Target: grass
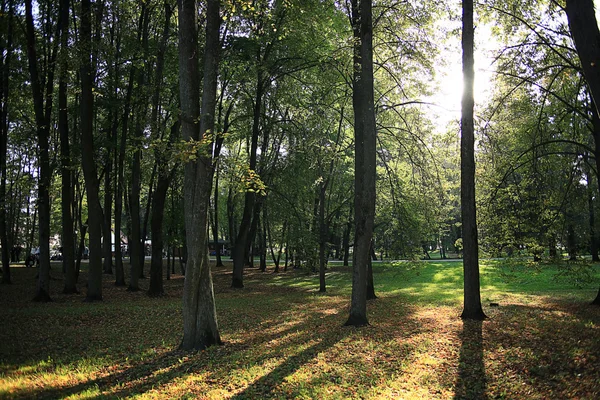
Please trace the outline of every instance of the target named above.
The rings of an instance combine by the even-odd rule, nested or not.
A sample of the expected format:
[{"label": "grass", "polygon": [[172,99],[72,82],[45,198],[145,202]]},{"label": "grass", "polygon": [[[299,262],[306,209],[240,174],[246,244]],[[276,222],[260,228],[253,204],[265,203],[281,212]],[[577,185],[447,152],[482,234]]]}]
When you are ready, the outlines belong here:
[{"label": "grass", "polygon": [[378,399],[519,398],[538,399],[561,398],[595,399],[600,397],[600,307],[587,305],[594,298],[600,281],[598,268],[584,264],[538,265],[523,260],[481,262],[482,301],[489,319],[481,323],[460,321],[462,294],[462,266],[461,262],[420,262],[373,265],[378,299],[368,303],[370,325],[359,329],[342,326],[348,315],[351,272],[342,266],[331,267],[327,273],[328,293],[318,294],[318,277],[296,270],[277,274],[246,270],[244,290],[230,289],[230,266],[213,270],[221,336],[226,344],[194,354],[176,350],[182,335],[181,309],[182,277],[176,274],[165,286],[166,296],[149,299],[144,292],[133,293],[114,287],[112,276],[105,276],[103,303],[83,303],[83,295],[61,295],[62,279],[58,267],[52,269],[52,304],[31,303],[35,287],[35,270],[17,267],[12,270],[13,285],[0,286],[0,398],[93,399],[132,398],[155,399],[171,398],[242,399],[274,398],[323,399],[369,398]]}]

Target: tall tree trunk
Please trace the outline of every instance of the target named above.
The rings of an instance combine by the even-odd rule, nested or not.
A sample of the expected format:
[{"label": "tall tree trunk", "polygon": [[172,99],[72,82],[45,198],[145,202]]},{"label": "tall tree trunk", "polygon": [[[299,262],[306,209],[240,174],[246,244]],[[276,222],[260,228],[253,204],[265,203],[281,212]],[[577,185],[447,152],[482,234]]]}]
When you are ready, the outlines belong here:
[{"label": "tall tree trunk", "polygon": [[92,34],[91,23],[92,13],[90,0],[82,0],[81,5],[80,39],[81,62],[80,66],[81,84],[81,100],[80,107],[81,127],[82,161],[88,204],[89,257],[89,268],[86,301],[102,301],[102,249],[101,240],[102,234],[103,216],[99,194],[99,182],[96,168],[93,127],[94,108],[93,79],[95,73],[92,69]]},{"label": "tall tree trunk", "polygon": [[[103,254],[104,258],[103,265],[103,270],[104,274],[112,274],[112,237],[111,224],[112,220],[111,216],[112,212],[112,192],[111,187],[112,181],[111,177],[112,171],[112,148],[108,145],[106,151],[105,166],[104,197],[104,207],[103,211],[104,215],[102,230],[103,230]],[[116,116],[116,115],[111,118],[111,123],[110,134],[108,139],[112,144],[112,135],[116,129]],[[112,121],[113,117],[115,121]]]},{"label": "tall tree trunk", "polygon": [[486,318],[481,306],[478,255],[478,245],[476,215],[475,190],[474,128],[474,121],[473,117],[474,103],[473,87],[474,83],[474,37],[473,14],[473,0],[463,0],[462,48],[463,52],[462,59],[463,65],[464,91],[462,101],[461,132],[461,203],[463,246],[464,294],[464,307],[461,317],[467,319],[482,320]]},{"label": "tall tree trunk", "polygon": [[62,30],[60,38],[61,42],[61,50],[59,86],[58,100],[59,104],[59,126],[61,153],[61,180],[62,184],[61,191],[62,233],[62,246],[63,266],[65,273],[65,281],[63,291],[64,294],[74,293],[78,293],[75,265],[75,243],[74,226],[72,210],[73,198],[73,187],[71,179],[72,162],[70,152],[70,145],[67,94],[67,80],[68,68],[67,59],[69,30],[68,26],[69,20],[69,0],[60,0],[59,7],[59,17]]},{"label": "tall tree trunk", "polygon": [[[46,86],[46,95],[43,94],[42,83],[39,73],[36,48],[36,37],[31,0],[26,0],[26,23],[27,51],[33,96],[34,108],[39,150],[39,172],[38,195],[40,262],[40,270],[38,276],[38,282],[36,294],[34,298],[35,301],[50,301],[49,289],[50,277],[50,248],[49,244],[50,232],[50,201],[49,192],[51,180],[51,169],[49,157],[49,134],[52,105],[52,93],[54,86],[53,70],[55,63],[56,53],[51,54],[51,66],[45,77]],[[58,43],[56,40],[54,45],[55,49]]]},{"label": "tall tree trunk", "polygon": [[[157,186],[152,199],[152,215],[151,219],[152,241],[152,248],[150,272],[150,283],[148,293],[151,296],[163,295],[163,280],[162,276],[163,266],[163,231],[164,211],[167,193],[174,174],[176,170],[176,166],[169,171],[168,155],[163,153],[159,149],[156,153],[158,176]],[[159,138],[159,121],[158,114],[160,103],[160,90],[162,86],[164,65],[164,57],[166,49],[166,43],[168,39],[170,31],[170,22],[172,14],[172,9],[169,3],[165,1],[165,19],[163,27],[163,32],[157,56],[155,76],[155,86],[152,98],[152,108],[151,119],[153,135]],[[169,137],[169,144],[174,142],[179,131],[179,121],[171,129]]]},{"label": "tall tree trunk", "polygon": [[[188,251],[183,300],[183,310],[184,332],[181,348],[185,350],[202,349],[215,344],[221,344],[218,327],[212,279],[207,247],[208,233],[208,211],[212,182],[212,157],[201,153],[197,160],[190,160],[186,163],[184,177],[186,237]],[[198,140],[213,132],[216,101],[218,59],[220,47],[219,34],[221,17],[219,12],[220,4],[219,0],[207,0],[206,17],[206,35],[204,55],[204,74],[202,96],[202,114],[199,116],[199,77],[198,58],[197,5],[195,0],[178,0],[179,36],[179,77],[182,129],[184,141]]]},{"label": "tall tree trunk", "polygon": [[123,207],[123,201],[125,189],[124,175],[124,171],[126,148],[127,139],[131,108],[131,103],[135,74],[135,68],[131,68],[125,99],[124,109],[122,119],[121,133],[117,163],[117,173],[115,197],[115,279],[115,286],[126,286],[123,262],[123,256],[121,248],[121,234]]},{"label": "tall tree trunk", "polygon": [[[236,238],[232,256],[233,260],[232,288],[243,288],[243,270],[247,260],[247,256],[251,242],[251,229],[253,216],[256,200],[256,192],[247,190],[245,194],[243,214],[238,233]],[[262,110],[263,86],[262,68],[258,68],[253,123],[250,153],[249,170],[252,172],[256,171],[258,142],[260,130],[260,118]]]},{"label": "tall tree trunk", "polygon": [[11,284],[10,257],[9,251],[13,244],[9,240],[7,219],[6,188],[7,162],[8,150],[8,136],[9,132],[8,117],[9,84],[11,61],[12,57],[13,21],[14,6],[11,0],[8,6],[8,15],[6,8],[6,3],[2,2],[2,14],[7,15],[8,24],[6,37],[1,39],[0,46],[0,67],[0,244],[2,248],[1,260],[2,262],[2,276],[0,283],[5,284]]},{"label": "tall tree trunk", "polygon": [[353,277],[350,313],[346,325],[357,326],[363,326],[368,324],[367,313],[367,274],[373,233],[376,196],[375,192],[376,170],[376,131],[373,82],[372,7],[371,0],[352,0],[352,19],[355,42],[354,51],[354,75],[353,102],[355,126],[355,226],[353,262]]},{"label": "tall tree trunk", "polygon": [[[134,137],[136,141],[136,148],[134,152],[131,167],[131,183],[129,195],[129,206],[131,229],[129,233],[130,267],[130,281],[127,291],[139,291],[139,278],[143,271],[144,255],[144,250],[141,244],[141,211],[140,202],[141,180],[141,149],[140,142],[143,136],[143,130],[142,125],[146,115],[144,106],[145,100],[138,98],[137,102],[134,132]],[[147,56],[148,14],[148,6],[146,2],[143,2],[138,23],[138,42],[144,51],[142,56]],[[143,91],[145,86],[145,71],[141,68],[135,68],[137,77],[138,97],[144,97]]]}]

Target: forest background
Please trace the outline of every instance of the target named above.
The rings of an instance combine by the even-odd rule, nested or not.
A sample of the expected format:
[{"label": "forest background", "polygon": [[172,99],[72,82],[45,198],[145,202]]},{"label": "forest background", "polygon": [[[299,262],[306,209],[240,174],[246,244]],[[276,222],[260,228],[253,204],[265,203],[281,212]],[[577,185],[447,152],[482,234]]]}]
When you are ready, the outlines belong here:
[{"label": "forest background", "polygon": [[[205,150],[214,156],[213,190],[210,201],[210,235],[212,243],[243,249],[243,261],[264,270],[269,257],[277,268],[290,265],[315,271],[333,258],[348,263],[353,243],[354,148],[352,99],[352,29],[349,5],[343,2],[247,1],[222,2],[220,38],[221,48],[214,129],[209,150],[201,143],[181,140],[177,12],[175,2],[89,2],[5,0],[1,4],[2,102],[0,154],[0,233],[3,263],[2,282],[10,282],[10,260],[22,260],[38,247],[43,271],[48,271],[51,252],[64,258],[65,292],[77,292],[77,278],[89,235],[103,238],[102,248],[89,244],[91,255],[104,254],[102,269],[92,267],[87,299],[101,299],[99,271],[114,274],[116,283],[138,291],[149,240],[153,259],[160,260],[151,271],[150,294],[162,294],[162,258],[169,255],[171,273],[175,255],[186,261],[183,165]],[[486,2],[477,3],[476,38],[480,63],[486,72],[476,95],[476,173],[479,235],[482,254],[492,257],[527,255],[537,260],[588,255],[598,260],[596,113],[571,36],[563,4],[559,2]],[[456,110],[456,103],[448,100],[449,90],[458,98],[462,80],[454,71],[459,56],[460,10],[457,3],[382,2],[373,7],[375,108],[377,127],[377,195],[372,258],[407,259],[461,254],[459,126],[444,110]],[[47,300],[48,274],[41,273],[36,297]],[[123,263],[124,251],[130,258],[130,280],[126,284]],[[218,266],[226,251],[215,251]],[[200,26],[207,12],[199,6]],[[205,41],[200,28],[200,48]]]}]

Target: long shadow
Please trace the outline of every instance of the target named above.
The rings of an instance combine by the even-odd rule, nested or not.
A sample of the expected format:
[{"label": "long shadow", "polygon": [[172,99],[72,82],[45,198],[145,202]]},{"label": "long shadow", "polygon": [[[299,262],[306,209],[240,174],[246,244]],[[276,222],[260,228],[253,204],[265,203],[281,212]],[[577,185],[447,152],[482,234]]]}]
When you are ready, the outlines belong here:
[{"label": "long shadow", "polygon": [[286,378],[298,370],[304,365],[317,356],[321,352],[325,351],[343,338],[343,334],[338,337],[326,339],[315,344],[299,353],[286,359],[284,362],[267,374],[263,376],[247,387],[240,393],[231,398],[234,400],[268,398],[276,396],[280,385]]},{"label": "long shadow", "polygon": [[458,370],[458,378],[456,383],[454,399],[487,399],[486,388],[487,382],[483,357],[482,321],[477,321],[465,320],[463,323],[463,329],[460,336],[461,340],[461,345]]}]

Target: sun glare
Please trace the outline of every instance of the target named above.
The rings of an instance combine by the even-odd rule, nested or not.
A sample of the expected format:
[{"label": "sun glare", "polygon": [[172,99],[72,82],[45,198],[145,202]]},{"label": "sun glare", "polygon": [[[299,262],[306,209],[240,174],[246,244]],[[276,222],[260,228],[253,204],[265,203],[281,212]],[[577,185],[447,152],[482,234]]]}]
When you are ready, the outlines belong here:
[{"label": "sun glare", "polygon": [[[443,69],[437,71],[437,84],[439,89],[429,100],[434,104],[431,111],[434,115],[436,125],[441,132],[445,131],[450,123],[460,119],[461,107],[461,100],[463,92],[462,57],[460,46],[460,38],[457,38],[452,50],[447,50],[442,56],[446,63]],[[476,29],[475,69],[474,95],[476,108],[482,107],[489,101],[493,87],[493,68],[490,52],[499,46],[498,42],[492,37],[490,26],[480,26]]]}]

